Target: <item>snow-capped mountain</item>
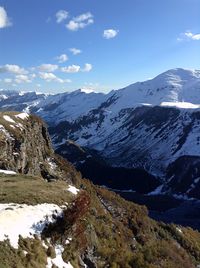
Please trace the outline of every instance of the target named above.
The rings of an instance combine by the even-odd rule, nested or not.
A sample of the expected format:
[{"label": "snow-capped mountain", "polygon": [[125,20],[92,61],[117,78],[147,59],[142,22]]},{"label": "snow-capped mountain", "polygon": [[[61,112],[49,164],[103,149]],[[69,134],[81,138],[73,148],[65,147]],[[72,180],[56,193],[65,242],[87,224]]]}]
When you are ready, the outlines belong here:
[{"label": "snow-capped mountain", "polygon": [[[186,159],[180,163],[184,166],[184,161],[188,161],[188,157],[195,157],[195,159],[200,157],[200,137],[199,133],[200,115],[200,72],[180,69],[174,69],[166,72],[151,80],[140,83],[136,83],[120,90],[113,91],[106,95],[106,99],[97,107],[89,111],[87,115],[82,115],[78,117],[73,122],[67,119],[54,125],[49,129],[54,143],[60,153],[65,153],[65,148],[64,144],[66,139],[70,139],[82,146],[91,149],[97,150],[98,154],[111,166],[131,168],[142,168],[153,174],[171,181],[166,191],[176,188],[178,193],[181,192],[193,196],[200,196],[195,189],[199,187],[197,179],[200,175],[196,163],[196,174],[192,168],[193,163],[190,159],[190,167],[184,169],[187,174],[176,180],[177,174],[172,174],[169,178],[167,174],[171,174],[171,169],[179,159]],[[177,185],[172,187],[172,178],[174,175],[176,184]],[[178,181],[180,185],[186,184],[186,187],[177,187]],[[43,118],[49,119],[47,114],[47,117],[43,113]],[[62,146],[62,150],[58,149]]]},{"label": "snow-capped mountain", "polygon": [[21,111],[30,112],[30,109],[34,107],[36,105],[41,101],[46,98],[47,98],[48,95],[46,94],[35,92],[21,92],[10,90],[0,90],[0,109],[3,110],[10,110]]},{"label": "snow-capped mountain", "polygon": [[[60,153],[64,155],[66,149],[65,144],[68,139],[73,140],[79,145],[94,150],[111,166],[131,168],[140,168],[144,169],[150,173],[161,177],[170,182],[164,189],[180,189],[171,185],[177,175],[176,172],[171,172],[175,167],[183,165],[189,160],[190,164],[185,175],[175,181],[180,184],[188,184],[183,190],[177,191],[189,194],[193,197],[194,189],[198,188],[200,174],[197,160],[200,156],[200,70],[173,69],[163,73],[152,79],[144,82],[138,82],[121,89],[109,92],[108,94],[98,93],[86,93],[79,90],[69,93],[65,93],[47,96],[33,94],[33,100],[27,99],[29,96],[25,94],[14,98],[9,97],[5,99],[6,94],[3,92],[4,97],[0,98],[0,106],[7,110],[7,106],[17,107],[23,110],[33,112],[41,116],[49,125],[49,130],[55,147]],[[193,168],[190,167],[195,166],[195,173]]]},{"label": "snow-capped mountain", "polygon": [[[120,110],[128,108],[133,108],[137,106],[153,106],[157,105],[164,106],[176,106],[182,108],[198,108],[200,103],[200,71],[195,71],[180,69],[173,69],[159,75],[153,79],[142,82],[138,82],[119,90],[114,90],[107,94],[99,93],[85,93],[84,91],[78,90],[71,93],[63,93],[50,96],[42,101],[37,107],[40,108],[40,115],[48,120],[46,121],[51,121],[50,117],[53,117],[53,121],[55,122],[55,116],[58,121],[64,120],[71,121],[75,120],[80,116],[86,115],[90,111],[99,108],[110,114],[110,118],[116,117]],[[51,116],[49,115],[49,111],[51,111]]]},{"label": "snow-capped mountain", "polygon": [[86,115],[89,111],[94,109],[100,105],[100,104],[106,100],[107,95],[101,93],[97,93],[93,92],[87,93],[80,89],[69,93],[63,93],[49,96],[48,98],[42,100],[36,107],[39,110],[35,111],[42,117],[45,118],[48,123],[54,124],[66,120],[72,122],[81,116]]}]

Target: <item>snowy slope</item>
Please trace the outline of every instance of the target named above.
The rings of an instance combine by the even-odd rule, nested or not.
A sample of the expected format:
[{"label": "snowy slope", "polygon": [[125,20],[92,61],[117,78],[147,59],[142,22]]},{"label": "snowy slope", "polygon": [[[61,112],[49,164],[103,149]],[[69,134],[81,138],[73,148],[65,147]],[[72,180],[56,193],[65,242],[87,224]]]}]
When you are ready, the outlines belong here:
[{"label": "snowy slope", "polygon": [[113,92],[114,97],[117,99],[113,104],[109,105],[109,109],[111,112],[116,114],[118,112],[122,109],[128,108],[132,108],[139,105],[160,105],[163,103],[172,103],[185,102],[195,104],[200,104],[200,71],[193,71],[181,69],[174,69],[166,72],[158,76],[153,79],[143,82],[139,82],[131,85],[127,87]]},{"label": "snowy slope", "polygon": [[39,102],[49,96],[46,94],[35,92],[22,92],[7,90],[0,90],[0,106],[1,110],[6,110],[20,111],[31,112],[32,108],[39,103]]},{"label": "snowy slope", "polygon": [[[73,137],[71,134],[71,130],[74,125],[68,126],[69,136],[74,139],[80,144],[84,146],[93,146],[97,149],[105,149],[105,145],[101,143],[110,137],[108,141],[112,140],[113,135],[117,130],[117,138],[123,137],[122,130],[118,134],[118,129],[123,126],[124,123],[132,112],[132,110],[138,107],[153,107],[157,105],[164,107],[176,107],[188,112],[189,113],[199,108],[200,106],[200,71],[192,71],[180,69],[174,69],[164,73],[151,80],[139,83],[139,82],[122,89],[116,91],[112,91],[107,95],[107,99],[99,106],[89,112],[86,117],[80,116],[76,118],[76,131],[73,131]],[[43,113],[44,118],[48,119],[48,117]],[[70,121],[67,116],[65,121]],[[84,136],[88,137],[85,140]]]},{"label": "snowy slope", "polygon": [[16,204],[12,203],[10,204],[0,204],[0,224],[1,228],[0,235],[0,241],[4,241],[6,236],[9,238],[11,244],[14,248],[18,248],[18,243],[19,235],[25,238],[28,237],[33,237],[34,233],[40,235],[46,224],[53,221],[53,214],[62,215],[62,209],[58,205],[52,204],[41,204],[33,206],[23,204]]},{"label": "snowy slope", "polygon": [[[184,156],[189,156],[200,157],[200,71],[193,71],[181,69],[172,69],[150,80],[143,82],[139,82],[119,90],[113,91],[106,95],[107,99],[94,109],[89,111],[87,115],[77,117],[75,121],[63,120],[63,122],[57,123],[49,129],[55,146],[59,150],[63,145],[67,139],[73,140],[78,144],[87,148],[97,150],[100,155],[112,166],[119,166],[131,168],[143,168],[155,175],[165,177],[169,166],[178,159]],[[193,178],[190,184],[193,185],[197,175],[190,173]]]},{"label": "snowy slope", "polygon": [[38,110],[37,113],[39,115],[43,118],[50,123],[51,122],[59,122],[63,120],[73,121],[80,116],[86,114],[91,110],[97,107],[106,99],[106,95],[102,93],[96,93],[92,92],[90,93],[86,93],[81,90],[77,90],[70,93],[63,93],[50,96],[42,101],[37,105]]}]

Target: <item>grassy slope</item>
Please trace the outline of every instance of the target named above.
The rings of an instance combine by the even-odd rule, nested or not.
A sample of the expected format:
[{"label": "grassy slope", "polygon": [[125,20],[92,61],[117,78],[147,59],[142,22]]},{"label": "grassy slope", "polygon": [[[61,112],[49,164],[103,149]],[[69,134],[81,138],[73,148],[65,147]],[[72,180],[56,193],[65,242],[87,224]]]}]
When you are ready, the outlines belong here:
[{"label": "grassy slope", "polygon": [[[24,175],[8,175],[0,174],[0,203],[15,203],[33,205],[45,203],[52,203],[62,205],[66,203],[72,203],[74,199],[74,195],[71,192],[67,191],[68,184],[64,181],[47,182],[42,178]],[[46,240],[47,249],[44,248],[41,240],[36,237],[33,239],[28,238],[26,239],[20,238],[19,247],[18,249],[15,249],[10,246],[9,241],[0,242],[0,268],[42,268],[46,267],[47,262],[47,258],[52,252],[51,246]],[[53,248],[53,255],[55,254]]]},{"label": "grassy slope", "polygon": [[35,177],[23,175],[4,175],[0,174],[0,203],[23,203],[31,205],[39,204],[44,203],[52,203],[56,204],[61,205],[72,200],[72,196],[68,190],[67,192],[67,183],[61,180],[53,182],[48,182],[38,177]]},{"label": "grassy slope", "polygon": [[[86,263],[96,262],[98,268],[104,267],[121,268],[189,268],[195,268],[200,262],[200,234],[189,228],[181,228],[182,232],[178,231],[176,225],[167,225],[163,223],[159,223],[149,218],[146,208],[127,201],[115,194],[102,188],[93,186],[93,184],[86,180],[80,180],[78,187],[82,186],[83,190],[77,195],[75,201],[73,195],[67,191],[67,183],[63,181],[52,182],[48,183],[40,178],[20,175],[16,176],[4,175],[0,175],[0,203],[7,203],[12,202],[34,204],[47,202],[61,205],[68,201],[69,206],[64,213],[64,218],[49,229],[47,228],[43,234],[43,239],[50,238],[52,246],[57,243],[62,244],[67,238],[72,237],[72,241],[68,244],[64,246],[65,250],[63,256],[65,262],[70,261],[76,268],[80,267],[79,260],[80,255]],[[0,268],[18,268],[35,267],[42,268],[46,266],[46,261],[49,254],[54,255],[54,250],[47,241],[48,249],[43,247],[40,239],[24,239],[20,238],[20,245],[18,250],[11,248],[8,242],[0,242]],[[23,250],[29,253],[24,254]]]}]

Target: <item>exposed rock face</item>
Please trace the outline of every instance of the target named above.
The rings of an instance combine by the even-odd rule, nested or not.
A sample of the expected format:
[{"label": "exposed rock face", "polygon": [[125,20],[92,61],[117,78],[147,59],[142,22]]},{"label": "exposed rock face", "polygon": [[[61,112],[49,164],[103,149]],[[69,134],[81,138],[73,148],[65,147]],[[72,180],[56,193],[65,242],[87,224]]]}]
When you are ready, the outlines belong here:
[{"label": "exposed rock face", "polygon": [[164,190],[174,193],[173,192],[180,194],[182,194],[199,199],[200,197],[200,157],[190,156],[183,156],[178,159],[168,167],[167,176],[167,182],[164,188]]},{"label": "exposed rock face", "polygon": [[[65,122],[60,122],[57,126],[48,128],[55,144],[58,144],[55,151],[67,158],[68,156],[67,152],[69,148],[66,143],[60,144],[66,138],[74,140],[80,145],[81,143],[84,149],[96,150],[99,156],[105,160],[107,164],[113,167],[120,167],[132,169],[138,168],[143,169],[150,173],[163,178],[163,182],[168,184],[167,189],[174,193],[179,193],[188,195],[192,197],[200,198],[199,182],[195,181],[198,177],[193,175],[197,159],[200,159],[200,136],[199,132],[200,116],[200,111],[181,110],[170,107],[162,107],[158,106],[152,107],[146,107],[144,106],[131,109],[127,109],[120,112],[119,116],[106,123],[106,115],[103,123],[94,116],[95,111],[91,112],[86,119],[80,118],[73,123]],[[185,180],[183,173],[187,173],[187,184],[183,187],[176,178],[178,177],[182,180]],[[86,156],[85,159],[81,158],[79,162],[79,166],[85,164],[89,161]],[[179,175],[175,174],[177,165],[181,161],[181,165],[178,169]],[[173,186],[169,181],[174,174]],[[190,172],[186,171],[186,167],[190,168]],[[127,183],[124,181],[125,188]],[[109,124],[109,129],[106,128]],[[192,191],[189,190],[193,187]]]},{"label": "exposed rock face", "polygon": [[[70,178],[69,172],[65,173],[58,165],[59,161],[59,157],[55,155],[51,145],[50,139],[45,125],[37,116],[29,115],[25,113],[5,112],[0,114],[0,168],[12,170],[18,173],[41,176],[48,180],[61,178],[65,179]],[[68,164],[67,168],[73,173],[74,168],[66,162],[65,169]]]}]

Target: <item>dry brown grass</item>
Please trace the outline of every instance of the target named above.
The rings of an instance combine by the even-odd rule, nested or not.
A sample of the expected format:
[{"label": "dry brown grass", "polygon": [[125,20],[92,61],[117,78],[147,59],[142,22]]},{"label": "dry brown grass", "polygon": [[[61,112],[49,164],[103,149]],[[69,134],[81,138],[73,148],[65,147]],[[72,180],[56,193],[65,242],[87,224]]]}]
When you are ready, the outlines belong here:
[{"label": "dry brown grass", "polygon": [[37,177],[18,175],[14,176],[10,175],[4,175],[0,174],[0,203],[23,203],[31,205],[39,204],[44,203],[54,203],[60,205],[64,204],[66,202],[71,202],[74,198],[72,194],[66,190],[68,185],[65,181],[58,180],[60,181],[48,182],[42,179]]}]

